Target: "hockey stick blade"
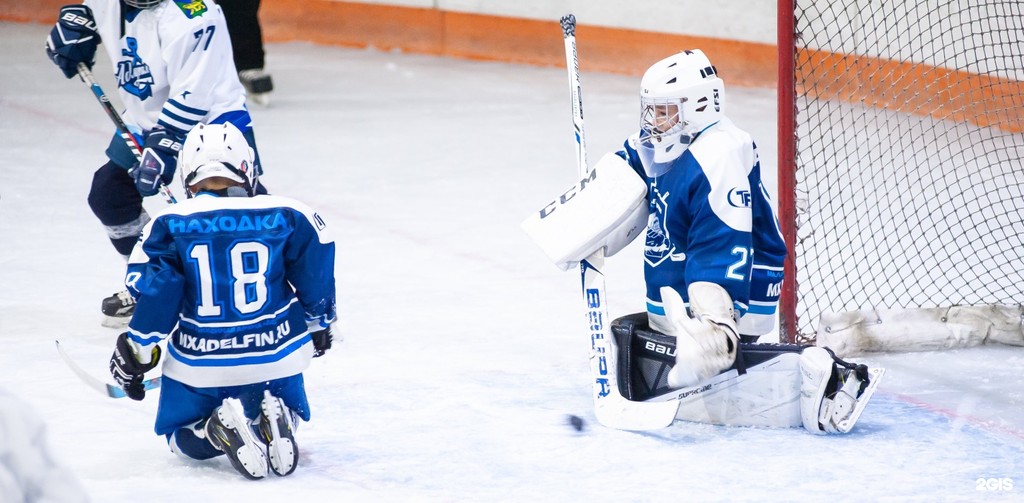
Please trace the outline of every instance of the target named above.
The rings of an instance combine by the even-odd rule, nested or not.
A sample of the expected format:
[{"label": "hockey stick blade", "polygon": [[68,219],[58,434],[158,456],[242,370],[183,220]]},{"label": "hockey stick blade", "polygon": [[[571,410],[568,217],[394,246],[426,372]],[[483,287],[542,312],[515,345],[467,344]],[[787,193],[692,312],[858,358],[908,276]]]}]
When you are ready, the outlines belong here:
[{"label": "hockey stick blade", "polygon": [[[70,358],[70,356],[66,353],[59,340],[55,340],[57,351],[65,363],[80,379],[85,384],[98,392],[111,398],[122,398],[127,396],[124,390],[119,386],[112,384],[106,383],[88,373]],[[144,389],[151,390],[160,387],[161,379],[159,376],[143,381]]]}]

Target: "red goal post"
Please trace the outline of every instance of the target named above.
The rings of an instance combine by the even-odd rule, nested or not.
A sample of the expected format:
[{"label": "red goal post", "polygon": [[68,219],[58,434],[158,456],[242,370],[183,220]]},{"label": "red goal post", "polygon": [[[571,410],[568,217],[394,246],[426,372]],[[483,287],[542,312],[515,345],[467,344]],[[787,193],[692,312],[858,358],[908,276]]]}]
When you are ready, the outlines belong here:
[{"label": "red goal post", "polygon": [[831,345],[851,345],[851,350],[893,350],[972,345],[993,340],[1021,344],[1024,294],[1024,4],[1018,0],[957,1],[779,0],[778,201],[780,223],[789,249],[780,304],[780,336],[787,342],[827,341]]}]

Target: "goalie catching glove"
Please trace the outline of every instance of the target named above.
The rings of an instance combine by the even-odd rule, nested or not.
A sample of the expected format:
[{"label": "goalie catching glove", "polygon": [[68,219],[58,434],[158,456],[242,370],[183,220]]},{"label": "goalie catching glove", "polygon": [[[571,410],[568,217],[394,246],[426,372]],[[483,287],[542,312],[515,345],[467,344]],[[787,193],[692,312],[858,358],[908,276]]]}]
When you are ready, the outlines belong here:
[{"label": "goalie catching glove", "polygon": [[665,333],[677,337],[676,364],[670,371],[667,379],[670,386],[677,388],[694,386],[730,368],[735,363],[739,341],[732,298],[720,285],[708,282],[694,282],[687,289],[690,301],[690,310],[695,317],[691,318],[687,315],[685,304],[678,292],[670,287],[662,287],[660,291],[669,327],[661,327]]},{"label": "goalie catching glove", "polygon": [[139,363],[126,332],[119,335],[116,342],[115,349],[110,360],[110,371],[116,383],[122,387],[128,397],[134,400],[142,400],[145,396],[145,388],[143,384],[143,375],[157,366],[161,355],[161,351],[158,345],[153,347],[149,363]]}]

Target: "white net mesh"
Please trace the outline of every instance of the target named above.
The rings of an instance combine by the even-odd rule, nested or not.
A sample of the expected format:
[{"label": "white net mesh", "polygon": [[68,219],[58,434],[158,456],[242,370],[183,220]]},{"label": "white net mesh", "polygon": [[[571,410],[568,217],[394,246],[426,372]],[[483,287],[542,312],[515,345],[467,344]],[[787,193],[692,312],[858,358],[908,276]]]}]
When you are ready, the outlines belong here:
[{"label": "white net mesh", "polygon": [[797,137],[796,170],[797,239],[796,244],[798,338],[812,340],[820,314],[864,309],[925,308],[959,305],[1020,304],[1024,297],[1024,85],[1024,3],[1018,0],[969,2],[957,1],[798,0],[795,12]]}]

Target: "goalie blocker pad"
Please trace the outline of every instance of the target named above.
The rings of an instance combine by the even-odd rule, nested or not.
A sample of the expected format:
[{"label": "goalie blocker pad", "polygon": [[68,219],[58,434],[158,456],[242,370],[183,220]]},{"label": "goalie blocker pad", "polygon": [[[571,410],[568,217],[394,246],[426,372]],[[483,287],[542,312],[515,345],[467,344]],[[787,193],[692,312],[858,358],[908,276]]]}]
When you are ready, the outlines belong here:
[{"label": "goalie blocker pad", "polygon": [[554,263],[564,271],[603,248],[605,256],[612,256],[631,242],[646,228],[648,213],[646,182],[618,155],[611,153],[605,155],[583,179],[522,222],[521,227]]}]

